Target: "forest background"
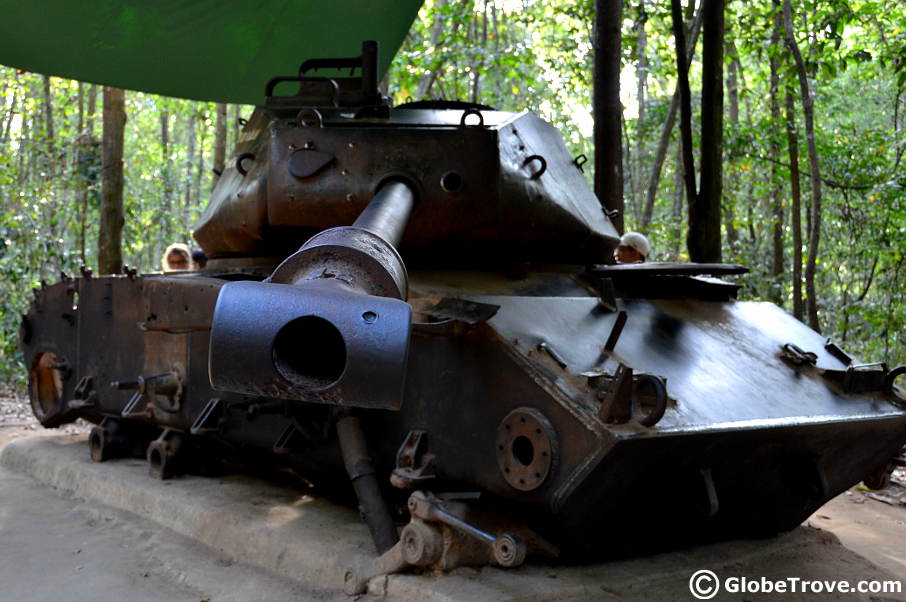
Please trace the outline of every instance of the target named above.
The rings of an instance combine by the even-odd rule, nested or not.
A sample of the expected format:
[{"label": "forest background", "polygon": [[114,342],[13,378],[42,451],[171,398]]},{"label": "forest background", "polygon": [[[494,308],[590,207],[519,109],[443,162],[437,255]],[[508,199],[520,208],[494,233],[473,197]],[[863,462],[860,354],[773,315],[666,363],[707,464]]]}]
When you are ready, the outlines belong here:
[{"label": "forest background", "polygon": [[[853,355],[894,365],[906,364],[906,175],[903,170],[906,69],[906,4],[901,2],[824,0],[790,1],[793,40],[800,53],[814,109],[814,150],[820,165],[820,191],[816,191],[806,141],[803,93],[777,1],[729,2],[725,10],[721,252],[723,261],[743,263],[752,269],[742,280],[741,298],[774,301],[814,325]],[[26,377],[17,348],[18,325],[36,287],[86,266],[97,268],[101,154],[101,86],[0,68],[0,380],[18,383]],[[470,100],[505,110],[533,110],[558,127],[575,155],[586,155],[594,166],[592,96],[594,3],[590,0],[427,0],[382,85],[396,103],[429,98]],[[126,91],[124,263],[145,272],[159,269],[161,252],[171,241],[191,242],[192,225],[210,198],[210,191],[252,107],[190,101]],[[670,1],[627,0],[622,7],[621,83],[625,229],[645,232],[653,242],[653,260],[686,260],[687,205],[676,102],[677,70]],[[692,42],[690,72],[693,146],[699,149],[702,68],[698,10],[693,1],[682,6],[685,35]],[[818,315],[805,316],[809,290]],[[810,250],[814,255],[814,275],[806,269]]]}]

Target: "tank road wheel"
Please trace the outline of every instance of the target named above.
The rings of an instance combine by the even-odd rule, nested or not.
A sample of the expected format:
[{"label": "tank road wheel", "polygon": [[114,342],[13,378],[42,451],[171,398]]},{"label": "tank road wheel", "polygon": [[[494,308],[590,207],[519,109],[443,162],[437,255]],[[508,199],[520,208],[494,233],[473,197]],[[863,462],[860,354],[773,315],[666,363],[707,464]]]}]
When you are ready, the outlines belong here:
[{"label": "tank road wheel", "polygon": [[130,455],[131,447],[133,443],[129,436],[130,432],[127,427],[116,421],[106,419],[100,424],[92,427],[89,436],[89,450],[92,461],[101,462]]},{"label": "tank road wheel", "polygon": [[168,450],[168,446],[166,441],[154,440],[149,446],[147,452],[147,460],[149,464],[149,471],[151,475],[162,480],[170,479],[174,474],[172,456]]},{"label": "tank road wheel", "polygon": [[149,471],[151,475],[162,480],[167,480],[179,473],[179,454],[182,443],[182,435],[166,429],[160,437],[149,444],[146,455],[149,466]]},{"label": "tank road wheel", "polygon": [[89,435],[89,446],[91,459],[95,462],[103,462],[110,459],[108,434],[106,430],[99,426],[93,426]]}]

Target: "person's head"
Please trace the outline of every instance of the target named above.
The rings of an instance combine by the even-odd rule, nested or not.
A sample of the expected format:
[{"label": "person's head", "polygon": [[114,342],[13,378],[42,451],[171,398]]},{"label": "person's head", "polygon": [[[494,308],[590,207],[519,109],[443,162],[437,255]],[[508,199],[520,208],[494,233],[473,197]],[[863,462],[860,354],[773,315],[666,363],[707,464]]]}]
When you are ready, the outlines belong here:
[{"label": "person's head", "polygon": [[205,253],[202,249],[196,249],[192,251],[191,259],[192,258],[193,269],[198,270],[203,270],[206,266],[207,261],[207,257]]},{"label": "person's head", "polygon": [[162,267],[164,271],[174,271],[187,270],[191,269],[191,255],[188,246],[182,243],[173,243],[167,247],[162,257]]},{"label": "person's head", "polygon": [[621,237],[619,244],[614,251],[613,255],[615,263],[622,264],[644,262],[650,251],[650,245],[647,238],[643,234],[636,232],[628,232]]}]

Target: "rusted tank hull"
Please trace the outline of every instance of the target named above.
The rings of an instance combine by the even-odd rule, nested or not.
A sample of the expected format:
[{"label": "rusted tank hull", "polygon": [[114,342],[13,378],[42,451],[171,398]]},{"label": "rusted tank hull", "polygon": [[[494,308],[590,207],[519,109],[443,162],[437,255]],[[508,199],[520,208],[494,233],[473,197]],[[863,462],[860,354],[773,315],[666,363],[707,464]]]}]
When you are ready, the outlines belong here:
[{"label": "rusted tank hull", "polygon": [[[695,542],[770,534],[794,527],[826,501],[884,465],[906,442],[906,414],[884,394],[848,394],[784,361],[779,352],[786,342],[819,352],[819,365],[840,362],[815,345],[824,339],[771,305],[736,302],[618,300],[615,310],[603,308],[583,275],[535,272],[514,280],[475,272],[412,273],[413,327],[402,403],[399,411],[361,410],[360,416],[379,478],[391,499],[403,500],[408,492],[389,487],[390,475],[400,467],[398,452],[412,432],[422,432],[430,467],[412,478],[411,487],[440,492],[481,492],[478,505],[527,526],[558,547],[563,557],[584,559],[645,553]],[[78,277],[41,290],[23,323],[22,337],[36,415],[49,427],[84,417],[122,438],[112,454],[142,453],[164,433],[180,442],[171,469],[194,471],[203,455],[290,465],[326,491],[342,492],[349,487],[335,435],[335,414],[329,405],[214,391],[208,378],[209,330],[217,296],[226,279],[187,275]],[[620,363],[665,379],[668,395],[667,409],[656,426],[642,426],[636,417],[619,424],[603,419],[598,379],[612,375]],[[149,391],[136,403],[139,390],[129,383],[172,371],[181,375],[180,393]],[[622,311],[626,322],[612,351],[603,349]],[[525,423],[526,447],[504,433]]]}]

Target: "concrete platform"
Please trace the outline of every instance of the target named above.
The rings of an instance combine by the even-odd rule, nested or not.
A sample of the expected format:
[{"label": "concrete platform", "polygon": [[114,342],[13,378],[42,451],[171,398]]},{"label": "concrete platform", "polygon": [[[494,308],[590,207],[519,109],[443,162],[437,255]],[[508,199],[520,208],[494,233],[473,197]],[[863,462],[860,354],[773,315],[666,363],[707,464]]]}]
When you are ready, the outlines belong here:
[{"label": "concrete platform", "polygon": [[[345,569],[367,565],[374,555],[367,530],[355,511],[296,490],[242,476],[220,478],[182,477],[164,482],[150,478],[143,460],[117,460],[101,464],[91,463],[84,436],[30,438],[8,444],[0,457],[0,466],[27,475],[72,497],[126,511],[211,548],[227,562],[244,563],[304,584],[308,589],[299,591],[298,598],[333,597],[341,593]],[[774,580],[790,578],[827,581],[900,580],[906,575],[893,575],[846,548],[831,533],[810,527],[802,527],[771,540],[729,542],[667,554],[591,566],[559,567],[530,564],[517,570],[459,569],[448,575],[395,575],[371,582],[368,593],[393,599],[450,601],[466,600],[690,599],[689,579],[698,569],[709,569],[722,578],[733,576]],[[783,599],[906,600],[906,593],[868,594],[784,594]],[[720,593],[715,599],[740,599],[740,594]],[[619,541],[602,541],[600,545],[619,546]]]}]

